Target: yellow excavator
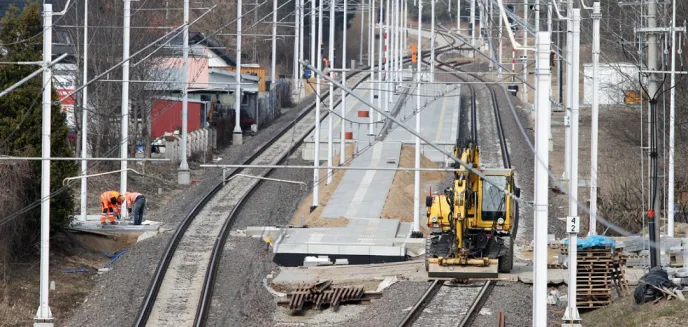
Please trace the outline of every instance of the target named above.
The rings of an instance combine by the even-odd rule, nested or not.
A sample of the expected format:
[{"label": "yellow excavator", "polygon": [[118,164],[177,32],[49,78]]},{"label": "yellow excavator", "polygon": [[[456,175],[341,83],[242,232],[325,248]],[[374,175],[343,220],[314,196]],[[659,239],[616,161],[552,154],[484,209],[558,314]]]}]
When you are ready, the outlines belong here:
[{"label": "yellow excavator", "polygon": [[426,197],[427,217],[427,225],[429,232],[426,237],[426,268],[429,279],[451,279],[496,278],[498,274],[510,272],[513,266],[513,240],[518,222],[518,203],[499,188],[505,189],[515,196],[520,198],[520,189],[515,187],[513,169],[509,168],[503,169],[482,168],[480,164],[478,146],[468,141],[464,146],[455,146],[454,155],[486,176],[486,180],[462,166],[454,165],[457,170],[454,177],[453,186],[446,188],[442,194],[431,194]]}]

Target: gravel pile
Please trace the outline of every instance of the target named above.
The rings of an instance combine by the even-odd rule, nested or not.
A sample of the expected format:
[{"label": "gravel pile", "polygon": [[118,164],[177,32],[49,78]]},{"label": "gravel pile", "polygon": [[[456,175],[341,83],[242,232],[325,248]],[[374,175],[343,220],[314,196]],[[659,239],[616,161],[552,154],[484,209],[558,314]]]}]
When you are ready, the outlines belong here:
[{"label": "gravel pile", "polygon": [[[158,263],[169,240],[180,221],[190,212],[194,205],[202,199],[220,179],[222,171],[194,169],[191,177],[199,181],[195,184],[188,186],[181,197],[167,204],[163,209],[156,212],[147,212],[147,219],[163,222],[165,231],[130,248],[113,266],[113,270],[102,275],[93,276],[97,283],[87,300],[64,325],[69,326],[123,326],[133,324]],[[299,110],[292,109],[287,111],[270,126],[261,131],[255,137],[244,137],[244,145],[231,147],[222,151],[217,155],[224,159],[218,163],[240,163],[275,134],[296,118]],[[199,166],[192,164],[192,168]]]}]

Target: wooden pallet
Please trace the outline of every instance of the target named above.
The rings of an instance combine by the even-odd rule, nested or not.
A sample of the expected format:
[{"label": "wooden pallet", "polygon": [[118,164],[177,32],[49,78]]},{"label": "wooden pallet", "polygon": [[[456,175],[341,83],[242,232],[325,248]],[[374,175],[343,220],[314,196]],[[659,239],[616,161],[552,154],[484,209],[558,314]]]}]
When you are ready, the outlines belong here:
[{"label": "wooden pallet", "polygon": [[[625,294],[628,290],[628,284],[625,278],[625,265],[627,258],[622,251],[617,251],[609,246],[578,250],[577,253],[577,273],[576,280],[577,284],[576,297],[577,307],[584,309],[595,309],[607,306],[612,302],[612,291],[617,290],[620,295]],[[568,248],[561,248],[561,254],[568,255]]]}]

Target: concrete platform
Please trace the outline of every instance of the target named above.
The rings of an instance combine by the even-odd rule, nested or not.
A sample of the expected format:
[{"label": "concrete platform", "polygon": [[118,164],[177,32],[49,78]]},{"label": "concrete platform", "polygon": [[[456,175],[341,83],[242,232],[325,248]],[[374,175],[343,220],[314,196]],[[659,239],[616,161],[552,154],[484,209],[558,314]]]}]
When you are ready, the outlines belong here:
[{"label": "concrete platform", "polygon": [[[322,213],[321,218],[336,218],[340,217],[353,218],[379,218],[383,208],[390,188],[394,179],[395,171],[377,171],[347,170],[336,190],[326,205]],[[401,151],[401,143],[378,142],[371,148],[352,160],[351,166],[359,167],[392,168],[398,167]]]},{"label": "concrete platform", "polygon": [[[370,108],[351,95],[346,96],[346,114],[345,131],[349,131],[353,133],[353,140],[371,142],[375,139],[374,135],[368,135],[369,131],[369,117],[358,117],[358,110],[369,110]],[[341,111],[341,103],[334,108],[337,114],[332,116],[333,120],[333,153],[337,153],[340,149],[341,129],[341,119],[338,115]],[[321,122],[320,141],[320,160],[327,161],[328,131],[328,117]],[[305,160],[312,161],[314,157],[314,153],[315,131],[312,131],[304,141],[304,149],[301,156]],[[367,81],[360,84],[360,87],[354,90],[354,94],[368,101],[370,100],[370,92],[372,92],[372,83]],[[351,139],[344,142],[353,142]],[[330,104],[325,101],[325,105]],[[382,124],[376,124],[378,127]]]},{"label": "concrete platform", "polygon": [[388,219],[351,219],[346,227],[328,228],[305,228],[283,229],[273,245],[274,262],[280,265],[290,267],[301,266],[306,256],[328,256],[333,263],[335,259],[345,258],[352,264],[364,264],[405,261],[407,257],[405,243],[410,233],[410,224]]},{"label": "concrete platform", "polygon": [[[460,89],[458,85],[449,85],[433,84],[423,86],[421,92],[422,96],[421,101],[421,135],[434,142],[445,144],[444,149],[451,153],[456,142],[458,134],[460,106]],[[414,95],[411,94],[397,116],[406,126],[415,127],[415,119],[416,101]],[[387,142],[414,142],[415,138],[412,134],[393,123],[392,129],[385,140]],[[422,145],[421,151],[424,156],[438,164],[443,164],[449,159],[432,147],[427,145]]]}]

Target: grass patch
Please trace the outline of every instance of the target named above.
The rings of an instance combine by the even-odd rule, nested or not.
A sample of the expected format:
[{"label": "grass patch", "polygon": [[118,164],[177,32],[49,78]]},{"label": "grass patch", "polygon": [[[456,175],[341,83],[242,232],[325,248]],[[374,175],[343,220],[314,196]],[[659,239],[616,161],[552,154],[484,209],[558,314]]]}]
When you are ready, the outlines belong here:
[{"label": "grass patch", "polygon": [[688,321],[688,301],[681,301],[677,300],[667,301],[663,300],[656,304],[649,303],[641,305],[636,305],[632,296],[626,296],[616,301],[608,307],[582,314],[582,321],[583,325],[597,326],[601,327],[608,326],[649,327],[647,326],[662,327],[677,326],[677,324]]}]

